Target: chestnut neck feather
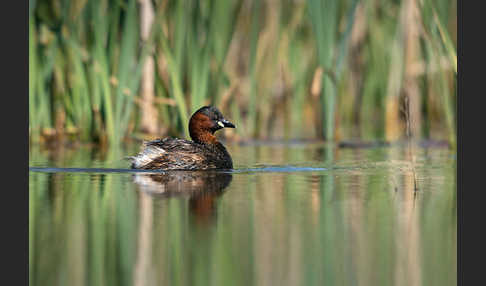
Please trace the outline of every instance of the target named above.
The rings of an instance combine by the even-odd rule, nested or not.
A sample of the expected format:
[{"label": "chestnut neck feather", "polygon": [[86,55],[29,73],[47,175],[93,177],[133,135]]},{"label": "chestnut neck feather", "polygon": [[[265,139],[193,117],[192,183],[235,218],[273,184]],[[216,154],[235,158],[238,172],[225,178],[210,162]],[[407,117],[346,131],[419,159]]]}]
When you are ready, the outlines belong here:
[{"label": "chestnut neck feather", "polygon": [[201,113],[195,113],[191,118],[189,124],[189,130],[190,136],[193,141],[198,143],[211,144],[215,144],[218,142],[216,138],[213,134],[214,133],[211,129],[213,124],[209,117]]}]

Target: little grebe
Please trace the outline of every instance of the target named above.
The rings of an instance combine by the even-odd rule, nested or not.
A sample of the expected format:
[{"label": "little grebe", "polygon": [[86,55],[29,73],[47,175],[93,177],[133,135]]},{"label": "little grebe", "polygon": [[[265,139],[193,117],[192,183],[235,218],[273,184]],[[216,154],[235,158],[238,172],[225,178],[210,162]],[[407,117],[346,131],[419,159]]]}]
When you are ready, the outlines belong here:
[{"label": "little grebe", "polygon": [[135,156],[131,157],[132,163],[131,167],[138,169],[186,170],[227,169],[232,169],[233,165],[231,157],[224,146],[214,137],[214,132],[225,127],[232,128],[236,126],[227,120],[226,120],[218,109],[212,106],[204,106],[195,112],[191,117],[189,123],[189,133],[193,141],[175,138],[167,138],[144,142],[141,152]]}]

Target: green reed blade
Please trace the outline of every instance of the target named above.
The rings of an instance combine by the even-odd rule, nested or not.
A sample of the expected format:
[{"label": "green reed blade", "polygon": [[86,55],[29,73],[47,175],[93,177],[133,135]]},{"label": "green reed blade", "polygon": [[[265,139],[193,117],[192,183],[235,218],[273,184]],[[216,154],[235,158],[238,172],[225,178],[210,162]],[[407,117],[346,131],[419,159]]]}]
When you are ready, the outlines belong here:
[{"label": "green reed blade", "polygon": [[449,58],[453,65],[455,73],[457,74],[457,54],[451,39],[450,38],[448,34],[439,20],[436,12],[434,11],[433,10],[434,16],[434,21],[439,31],[440,37],[449,57]]},{"label": "green reed blade", "polygon": [[351,33],[354,23],[356,10],[359,0],[353,0],[349,9],[346,20],[346,26],[345,30],[340,38],[338,46],[338,54],[335,66],[335,71],[336,79],[339,80],[344,66],[345,59],[348,58],[348,46]]},{"label": "green reed blade", "polygon": [[35,93],[36,87],[37,65],[37,51],[36,47],[37,47],[35,32],[34,19],[29,17],[29,129],[36,128],[39,121],[36,108],[36,102]]},{"label": "green reed blade", "polygon": [[324,128],[324,132],[326,140],[334,140],[334,119],[336,88],[330,76],[330,72],[335,73],[335,71],[331,65],[334,53],[335,37],[337,21],[337,1],[329,0],[324,1],[312,0],[307,0],[308,8],[316,41],[317,48],[318,52],[319,64],[324,70],[322,77],[322,90],[321,101],[323,114]]},{"label": "green reed blade", "polygon": [[134,95],[136,91],[129,89],[130,85],[129,83],[133,72],[134,58],[138,41],[137,25],[136,0],[130,0],[127,7],[126,12],[125,21],[122,32],[123,36],[121,40],[120,52],[118,69],[116,73],[117,75],[118,85],[115,91],[115,128],[117,133],[115,137],[117,143],[113,142],[113,143],[118,144],[124,132],[123,126],[121,126],[124,113],[127,112],[131,101],[128,101],[128,97]]}]

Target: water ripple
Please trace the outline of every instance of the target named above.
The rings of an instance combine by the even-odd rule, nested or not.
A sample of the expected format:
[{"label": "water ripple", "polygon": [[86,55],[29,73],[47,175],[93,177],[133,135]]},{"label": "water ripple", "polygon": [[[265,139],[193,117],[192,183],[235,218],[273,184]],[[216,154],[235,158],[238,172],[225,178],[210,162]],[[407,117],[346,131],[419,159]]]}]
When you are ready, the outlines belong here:
[{"label": "water ripple", "polygon": [[[157,170],[151,170],[129,169],[107,168],[64,168],[42,167],[29,167],[29,172],[57,173],[166,173],[171,171]],[[266,167],[252,168],[247,168],[228,170],[209,170],[205,172],[233,173],[233,174],[244,173],[261,173],[265,172],[282,173],[302,172],[317,171],[324,171],[329,169],[324,168],[310,167],[282,166],[264,166]],[[200,171],[187,171],[190,172],[202,172]],[[184,171],[182,170],[176,170],[179,171]]]}]

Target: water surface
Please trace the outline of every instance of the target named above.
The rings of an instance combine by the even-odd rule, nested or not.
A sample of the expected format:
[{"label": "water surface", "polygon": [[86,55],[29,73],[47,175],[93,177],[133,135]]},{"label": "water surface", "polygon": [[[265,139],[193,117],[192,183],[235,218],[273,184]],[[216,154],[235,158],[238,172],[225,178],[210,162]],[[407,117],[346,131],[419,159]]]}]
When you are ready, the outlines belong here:
[{"label": "water surface", "polygon": [[133,172],[124,157],[136,153],[138,145],[122,150],[102,150],[90,148],[47,150],[31,147],[29,163],[29,269],[31,285],[456,285],[457,274],[456,154],[449,149],[436,147],[427,148],[400,146],[359,149],[341,149],[320,144],[234,145],[228,144],[235,164],[235,171],[213,172]]}]

